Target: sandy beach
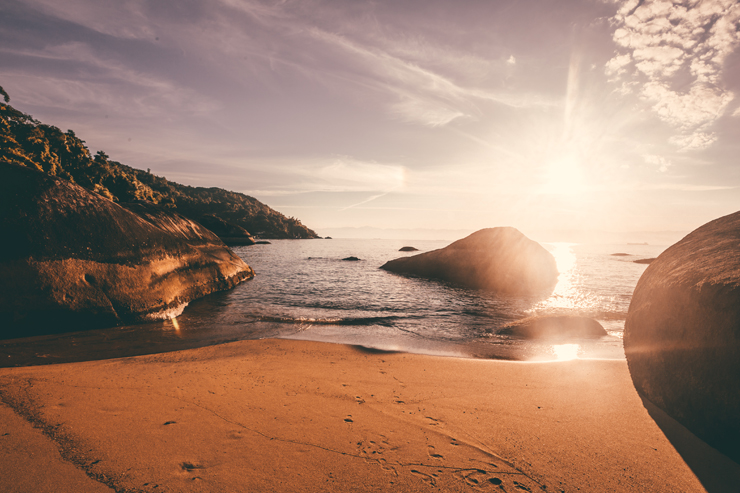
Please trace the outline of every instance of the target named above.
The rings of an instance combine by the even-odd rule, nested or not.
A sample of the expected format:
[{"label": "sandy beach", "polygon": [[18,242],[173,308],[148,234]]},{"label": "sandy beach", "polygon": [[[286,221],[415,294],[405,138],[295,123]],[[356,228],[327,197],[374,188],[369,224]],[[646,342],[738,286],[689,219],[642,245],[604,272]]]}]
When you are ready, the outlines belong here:
[{"label": "sandy beach", "polygon": [[7,492],[82,491],[208,492],[213,491],[529,491],[566,492],[579,491],[690,492],[731,490],[740,465],[718,462],[727,477],[706,488],[649,413],[632,384],[625,361],[593,360],[541,363],[523,363],[375,352],[360,347],[291,340],[258,340],[160,354],[109,360],[0,370],[0,489]]}]

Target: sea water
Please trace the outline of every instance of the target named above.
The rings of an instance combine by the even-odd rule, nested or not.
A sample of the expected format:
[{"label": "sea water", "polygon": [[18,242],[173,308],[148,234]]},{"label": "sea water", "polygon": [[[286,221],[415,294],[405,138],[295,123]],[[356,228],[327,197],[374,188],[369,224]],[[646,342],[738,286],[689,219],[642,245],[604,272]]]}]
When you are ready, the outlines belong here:
[{"label": "sea water", "polygon": [[[353,344],[375,349],[476,358],[540,360],[574,357],[624,359],[622,342],[624,325],[633,289],[647,266],[633,261],[657,256],[666,246],[644,245],[596,245],[561,243],[542,243],[556,258],[560,277],[552,295],[544,299],[500,296],[492,292],[462,288],[443,282],[399,275],[379,269],[387,260],[444,247],[449,241],[420,241],[338,239],[274,240],[270,243],[233,248],[256,272],[256,277],[227,292],[219,293],[191,303],[177,319],[98,330],[0,341],[0,367],[125,356],[190,348],[239,340],[275,337]],[[597,339],[577,339],[552,343],[505,336],[498,333],[505,324],[530,316],[563,314],[591,317],[602,323],[608,335]],[[419,252],[398,252],[402,246],[414,246]],[[361,260],[344,260],[352,256]]]}]

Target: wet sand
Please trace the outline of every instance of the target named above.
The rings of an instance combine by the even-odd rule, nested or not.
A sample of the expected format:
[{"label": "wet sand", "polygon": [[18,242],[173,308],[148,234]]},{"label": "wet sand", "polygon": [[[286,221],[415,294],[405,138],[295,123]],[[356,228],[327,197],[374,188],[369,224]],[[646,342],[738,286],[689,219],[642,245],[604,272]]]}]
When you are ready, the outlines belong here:
[{"label": "wet sand", "polygon": [[0,491],[144,491],[148,492],[269,491],[548,491],[628,491],[695,492],[706,491],[644,407],[631,382],[625,361],[590,360],[544,363],[519,363],[375,352],[352,346],[289,340],[246,341],[170,353],[108,360],[0,370]]}]

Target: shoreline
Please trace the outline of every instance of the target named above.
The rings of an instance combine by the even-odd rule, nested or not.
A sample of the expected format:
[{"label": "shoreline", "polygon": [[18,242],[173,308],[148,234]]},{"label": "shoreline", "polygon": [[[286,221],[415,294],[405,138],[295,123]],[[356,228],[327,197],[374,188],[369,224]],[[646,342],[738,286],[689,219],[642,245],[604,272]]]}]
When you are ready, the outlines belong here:
[{"label": "shoreline", "polygon": [[428,491],[432,488],[444,491],[632,491],[701,492],[705,488],[650,415],[633,386],[624,360],[575,360],[563,362],[514,362],[370,351],[345,345],[286,339],[249,340],[173,352],[98,361],[0,369],[0,486],[9,491],[24,491],[31,480],[35,490],[80,491],[79,480],[99,489],[105,485],[123,491]]}]

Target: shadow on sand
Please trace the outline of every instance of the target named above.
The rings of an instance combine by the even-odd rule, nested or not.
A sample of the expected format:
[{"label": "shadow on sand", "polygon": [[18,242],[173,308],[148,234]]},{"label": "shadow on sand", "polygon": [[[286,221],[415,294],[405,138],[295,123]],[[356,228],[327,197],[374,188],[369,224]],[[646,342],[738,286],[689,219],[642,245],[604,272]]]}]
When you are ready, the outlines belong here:
[{"label": "shadow on sand", "polygon": [[644,406],[651,417],[697,477],[708,493],[737,493],[740,489],[740,465],[715,449],[697,437],[682,425],[640,394]]}]

